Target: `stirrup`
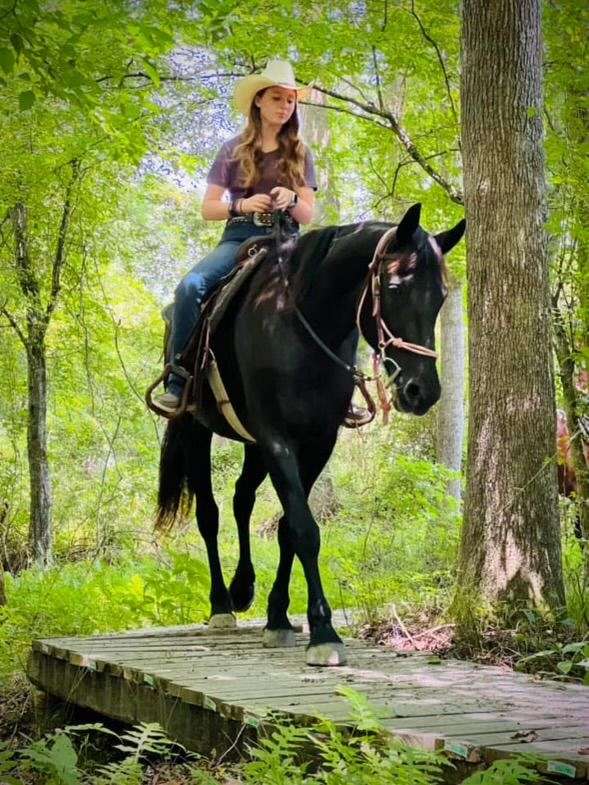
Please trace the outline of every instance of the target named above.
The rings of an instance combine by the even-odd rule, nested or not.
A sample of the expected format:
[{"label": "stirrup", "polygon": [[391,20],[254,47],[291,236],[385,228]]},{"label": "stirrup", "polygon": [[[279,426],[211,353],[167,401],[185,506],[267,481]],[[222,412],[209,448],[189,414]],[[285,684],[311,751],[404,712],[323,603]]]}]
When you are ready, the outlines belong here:
[{"label": "stirrup", "polygon": [[344,427],[353,429],[361,427],[371,422],[375,418],[376,412],[376,405],[366,386],[367,378],[360,372],[355,372],[354,383],[360,392],[366,403],[367,408],[363,410],[360,406],[356,408],[364,413],[360,416],[356,417],[353,411],[354,405],[351,401],[350,406],[343,422]]},{"label": "stirrup", "polygon": [[[145,399],[147,407],[157,414],[167,419],[173,419],[185,413],[188,408],[188,400],[190,392],[192,388],[193,377],[185,368],[167,362],[162,373],[148,388],[145,394]],[[158,387],[161,382],[165,383],[172,372],[186,380],[179,405],[173,413],[160,408],[153,399],[152,395],[154,390]]]},{"label": "stirrup", "polygon": [[344,427],[352,429],[360,427],[369,423],[373,420],[374,416],[368,409],[351,404],[346,415],[343,423]]}]

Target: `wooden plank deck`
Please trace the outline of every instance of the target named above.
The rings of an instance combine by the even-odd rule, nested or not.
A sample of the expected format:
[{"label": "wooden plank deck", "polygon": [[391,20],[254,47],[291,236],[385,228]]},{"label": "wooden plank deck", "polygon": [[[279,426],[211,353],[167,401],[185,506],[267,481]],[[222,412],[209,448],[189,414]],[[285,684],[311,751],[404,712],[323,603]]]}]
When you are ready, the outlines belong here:
[{"label": "wooden plank deck", "polygon": [[119,634],[34,641],[28,667],[29,678],[41,689],[64,700],[127,722],[157,721],[175,738],[189,748],[208,755],[255,738],[256,730],[273,711],[307,723],[319,714],[344,722],[351,716],[348,703],[336,693],[340,685],[350,686],[370,699],[388,732],[415,746],[446,751],[449,755],[474,763],[525,753],[541,755],[543,770],[571,779],[589,780],[589,690],[585,687],[548,681],[538,682],[528,676],[503,669],[454,660],[441,660],[422,653],[405,656],[363,641],[346,638],[348,666],[337,668],[312,668],[304,664],[304,649],[308,636],[299,633],[295,649],[266,650],[261,647],[261,625],[243,623],[238,630],[210,633],[205,625],[143,630]]}]

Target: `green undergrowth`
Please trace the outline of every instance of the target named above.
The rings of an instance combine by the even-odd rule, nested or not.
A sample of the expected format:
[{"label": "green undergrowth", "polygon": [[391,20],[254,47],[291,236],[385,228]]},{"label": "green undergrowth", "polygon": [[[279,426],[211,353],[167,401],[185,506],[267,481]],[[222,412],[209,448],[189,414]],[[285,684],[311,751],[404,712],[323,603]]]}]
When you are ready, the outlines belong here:
[{"label": "green undergrowth", "polygon": [[[351,709],[351,727],[344,727],[326,718],[320,718],[313,725],[301,727],[275,719],[261,729],[257,743],[247,746],[245,760],[232,765],[221,760],[209,761],[187,751],[169,739],[159,725],[143,723],[119,733],[100,723],[70,726],[47,733],[42,738],[19,746],[0,743],[0,781],[5,785],[138,785],[155,781],[164,785],[216,785],[230,782],[236,785],[302,785],[313,782],[322,785],[441,785],[451,777],[454,784],[460,780],[453,774],[454,764],[443,755],[413,748],[389,736],[364,696],[347,687],[339,689]],[[487,770],[474,773],[461,781],[463,785],[523,785],[545,781],[536,770],[537,759],[528,756],[518,759],[496,762]],[[112,759],[106,763],[99,758],[104,737],[110,745]]]}]

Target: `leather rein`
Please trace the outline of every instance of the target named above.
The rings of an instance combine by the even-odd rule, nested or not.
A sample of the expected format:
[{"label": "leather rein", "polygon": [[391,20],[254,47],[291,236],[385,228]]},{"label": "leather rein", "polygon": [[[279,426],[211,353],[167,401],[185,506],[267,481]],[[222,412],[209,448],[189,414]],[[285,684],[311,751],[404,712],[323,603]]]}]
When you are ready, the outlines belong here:
[{"label": "leather rein", "polygon": [[[376,324],[378,346],[373,352],[373,376],[368,376],[356,367],[345,362],[326,345],[311,326],[296,304],[293,305],[294,312],[306,331],[317,345],[331,360],[351,374],[355,384],[366,401],[372,420],[376,413],[376,407],[366,385],[369,381],[376,381],[379,400],[383,414],[384,423],[388,422],[388,414],[391,409],[391,403],[385,391],[385,385],[382,380],[381,367],[388,363],[394,365],[389,384],[394,384],[402,369],[396,361],[385,355],[386,349],[390,346],[399,349],[435,359],[439,356],[435,351],[421,345],[409,342],[393,334],[382,317],[381,302],[381,277],[383,264],[387,259],[387,248],[396,233],[397,227],[390,227],[380,238],[368,268],[368,274],[360,295],[356,311],[356,324],[361,335],[367,340],[361,325],[361,315],[369,290],[372,297],[372,315]],[[282,255],[278,252],[278,264],[285,288],[289,288],[289,281],[283,266]]]}]

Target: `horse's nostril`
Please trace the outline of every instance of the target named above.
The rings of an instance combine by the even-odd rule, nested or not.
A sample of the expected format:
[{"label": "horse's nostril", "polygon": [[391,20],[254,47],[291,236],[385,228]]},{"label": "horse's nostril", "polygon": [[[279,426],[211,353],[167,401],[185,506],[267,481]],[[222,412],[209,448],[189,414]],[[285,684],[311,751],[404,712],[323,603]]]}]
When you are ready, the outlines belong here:
[{"label": "horse's nostril", "polygon": [[410,381],[405,385],[404,392],[408,400],[414,402],[419,398],[420,394],[420,388],[418,384],[414,382]]}]

